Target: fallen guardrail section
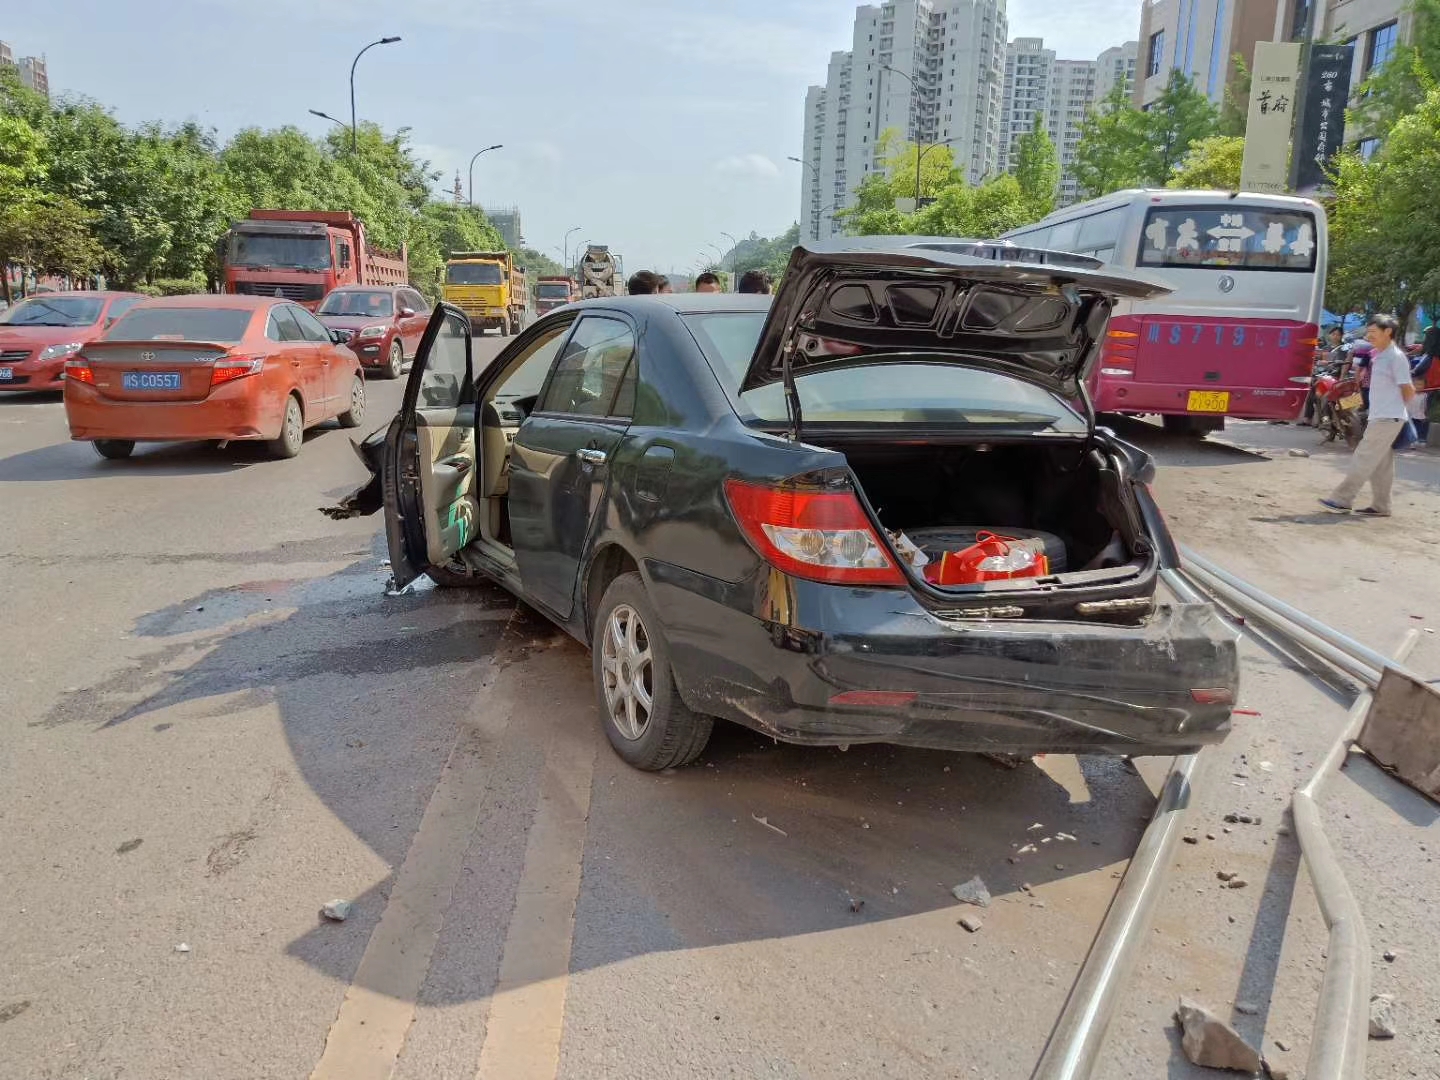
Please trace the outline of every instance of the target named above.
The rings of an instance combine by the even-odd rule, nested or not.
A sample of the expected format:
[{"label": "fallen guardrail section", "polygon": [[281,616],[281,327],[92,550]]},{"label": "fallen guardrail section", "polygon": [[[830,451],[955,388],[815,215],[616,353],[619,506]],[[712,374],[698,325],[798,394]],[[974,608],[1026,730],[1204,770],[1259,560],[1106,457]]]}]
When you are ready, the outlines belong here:
[{"label": "fallen guardrail section", "polygon": [[[1309,1080],[1363,1080],[1368,1037],[1370,981],[1368,938],[1359,908],[1323,828],[1317,803],[1324,782],[1338,769],[1367,720],[1377,686],[1387,672],[1426,687],[1402,666],[1419,637],[1410,630],[1392,657],[1387,657],[1236,577],[1183,545],[1184,569],[1161,571],[1167,588],[1182,602],[1200,602],[1209,595],[1230,609],[1255,620],[1359,682],[1363,688],[1350,709],[1342,729],[1306,783],[1294,792],[1291,802],[1296,834],[1330,937],[1324,974],[1316,1011],[1306,1075]],[[1175,758],[1162,786],[1155,810],[1032,1075],[1033,1080],[1084,1080],[1091,1075],[1121,991],[1158,901],[1189,796],[1197,754]]]}]

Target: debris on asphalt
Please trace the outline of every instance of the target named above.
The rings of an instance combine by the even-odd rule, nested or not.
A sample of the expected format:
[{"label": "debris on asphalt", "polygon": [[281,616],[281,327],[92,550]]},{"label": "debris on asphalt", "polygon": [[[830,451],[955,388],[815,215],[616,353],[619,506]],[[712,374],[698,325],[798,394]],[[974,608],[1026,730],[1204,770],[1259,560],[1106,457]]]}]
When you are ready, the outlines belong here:
[{"label": "debris on asphalt", "polygon": [[1182,837],[1183,843],[1194,845],[1199,843],[1199,837],[1192,835],[1187,835]]},{"label": "debris on asphalt", "polygon": [[858,913],[863,910],[865,903],[863,898],[849,898],[849,910],[853,913]]},{"label": "debris on asphalt", "polygon": [[1272,1080],[1290,1080],[1290,1073],[1288,1068],[1276,1065],[1268,1061],[1264,1062],[1267,1075]]},{"label": "debris on asphalt", "polygon": [[1395,1038],[1397,1031],[1394,1012],[1394,998],[1387,994],[1376,994],[1371,997],[1370,1004],[1369,1037],[1373,1039],[1381,1040]]},{"label": "debris on asphalt", "polygon": [[17,1017],[22,1014],[30,1008],[32,1003],[30,1000],[22,1000],[0,1007],[0,1023],[4,1023]]},{"label": "debris on asphalt", "polygon": [[1026,854],[1035,852],[1037,849],[1034,844],[1026,844],[1017,850],[1017,854]]},{"label": "debris on asphalt", "polygon": [[1076,842],[1078,838],[1073,835],[1062,831],[1055,835],[1056,840]]},{"label": "debris on asphalt", "polygon": [[1027,832],[1032,832],[1038,830],[1044,829],[1046,827],[1041,823],[1037,822],[1028,827]]},{"label": "debris on asphalt", "polygon": [[1213,1068],[1228,1069],[1252,1075],[1261,1069],[1260,1054],[1236,1032],[1202,1005],[1188,998],[1181,998],[1175,1015],[1182,1029],[1182,1050],[1193,1064]]},{"label": "debris on asphalt", "polygon": [[1386,962],[1393,963],[1397,958],[1398,954],[1392,949],[1386,949],[1383,954],[1383,958]]},{"label": "debris on asphalt", "polygon": [[983,926],[983,921],[976,917],[967,915],[958,920],[958,924],[967,931],[971,933],[977,933]]},{"label": "debris on asphalt", "polygon": [[352,911],[352,902],[344,899],[335,899],[325,904],[321,910],[321,915],[328,920],[342,922],[346,920]]},{"label": "debris on asphalt", "polygon": [[191,947],[186,943],[182,942],[174,946],[174,951],[178,953],[188,953],[191,951]]},{"label": "debris on asphalt", "polygon": [[1285,1040],[1277,1038],[1275,1042],[1276,1047],[1283,1052],[1287,1052],[1290,1050],[1290,1046]]},{"label": "debris on asphalt", "polygon": [[1227,883],[1227,887],[1231,889],[1238,889],[1248,887],[1248,881],[1239,877],[1232,877]]},{"label": "debris on asphalt", "polygon": [[1310,457],[1309,451],[1299,448],[1290,448],[1288,452],[1289,456],[1297,458],[1306,458]]},{"label": "debris on asphalt", "polygon": [[982,907],[990,906],[992,897],[981,877],[977,875],[964,883],[954,886],[951,891],[956,900]]},{"label": "debris on asphalt", "polygon": [[1065,865],[1060,863],[1056,863],[1054,868],[1058,871],[1065,871]]},{"label": "debris on asphalt", "polygon": [[1223,882],[1228,882],[1237,876],[1236,872],[1232,871],[1222,871],[1217,872],[1217,878]]},{"label": "debris on asphalt", "polygon": [[789,836],[786,831],[770,823],[767,816],[758,816],[752,813],[752,820],[771,830],[782,836]]},{"label": "debris on asphalt", "polygon": [[861,828],[865,830],[871,829],[870,823],[866,822],[861,822]]},{"label": "debris on asphalt", "polygon": [[1261,819],[1257,816],[1246,813],[1238,812],[1232,812],[1226,814],[1223,819],[1226,823],[1237,824],[1262,824]]},{"label": "debris on asphalt", "polygon": [[135,850],[143,844],[143,838],[135,838],[122,842],[116,849],[117,854],[123,855]]},{"label": "debris on asphalt", "polygon": [[1258,1015],[1259,1011],[1259,1006],[1252,1002],[1246,1001],[1240,1001],[1235,1003],[1235,1011],[1240,1014],[1249,1016]]},{"label": "debris on asphalt", "polygon": [[1216,837],[1214,833],[1207,832],[1205,838],[1210,841],[1215,841]]}]

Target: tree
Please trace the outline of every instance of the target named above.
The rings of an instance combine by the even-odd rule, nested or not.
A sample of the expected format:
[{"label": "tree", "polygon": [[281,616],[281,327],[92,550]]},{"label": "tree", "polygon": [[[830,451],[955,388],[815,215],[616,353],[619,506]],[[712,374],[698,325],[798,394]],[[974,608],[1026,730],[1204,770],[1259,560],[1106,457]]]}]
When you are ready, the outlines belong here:
[{"label": "tree", "polygon": [[1164,187],[1195,142],[1218,134],[1220,114],[1206,96],[1197,90],[1190,79],[1177,70],[1172,71],[1164,91],[1146,112],[1133,108],[1121,85],[1089,113],[1082,124],[1075,171],[1081,190],[1092,197],[1128,187]]},{"label": "tree", "polygon": [[1440,264],[1434,257],[1440,249],[1440,215],[1434,200],[1434,177],[1440,174],[1440,89],[1430,89],[1418,106],[1397,123],[1379,152],[1368,163],[1352,152],[1338,155],[1333,173],[1335,195],[1330,207],[1331,262],[1327,290],[1330,302],[1344,305],[1372,303],[1395,312],[1404,324],[1416,304],[1440,299]]},{"label": "tree", "polygon": [[451,253],[459,251],[502,250],[506,247],[500,234],[479,208],[432,199],[421,207],[416,226],[411,232],[409,251],[410,279],[432,299],[438,297],[441,272],[445,261]]},{"label": "tree", "polygon": [[1089,110],[1080,127],[1074,170],[1078,186],[1082,193],[1092,197],[1129,187],[1144,186],[1145,179],[1140,167],[1140,160],[1146,136],[1144,114],[1134,108],[1124,86],[1118,83],[1103,100]]},{"label": "tree", "polygon": [[[0,206],[0,267],[15,265],[38,274],[60,274],[85,277],[98,269],[103,254],[92,233],[95,216],[73,201],[61,196],[42,194],[23,201]],[[0,274],[7,303],[11,300],[7,274]]]},{"label": "tree", "polygon": [[1057,151],[1045,130],[1042,115],[1037,109],[1031,130],[1019,138],[1017,145],[1017,161],[1015,173],[1022,195],[1029,204],[1030,211],[1036,219],[1043,217],[1054,209],[1061,170]]},{"label": "tree", "polygon": [[1239,190],[1245,141],[1243,137],[1218,135],[1193,142],[1186,156],[1176,168],[1166,186],[1173,188]]},{"label": "tree", "polygon": [[1233,74],[1225,86],[1219,121],[1219,135],[1244,137],[1248,121],[1249,98],[1252,82],[1252,75],[1243,57],[1237,53],[1231,56]]}]

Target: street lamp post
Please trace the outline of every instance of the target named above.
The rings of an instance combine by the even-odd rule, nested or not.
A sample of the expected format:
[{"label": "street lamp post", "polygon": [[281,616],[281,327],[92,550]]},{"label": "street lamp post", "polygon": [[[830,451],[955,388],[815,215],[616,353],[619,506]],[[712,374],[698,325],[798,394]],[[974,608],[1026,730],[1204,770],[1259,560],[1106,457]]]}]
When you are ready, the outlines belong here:
[{"label": "street lamp post", "polygon": [[343,129],[347,129],[347,125],[342,121],[322,111],[313,109],[307,110],[311,115],[328,120]]},{"label": "street lamp post", "polygon": [[468,204],[472,207],[474,206],[473,191],[473,171],[476,159],[484,153],[494,150],[503,148],[503,144],[495,144],[477,151],[470,160],[468,174]]},{"label": "street lamp post", "polygon": [[[934,144],[921,150],[921,142],[917,138],[917,163],[915,187],[915,208],[918,212],[921,195],[921,176],[920,163],[924,153],[939,143]],[[916,97],[917,87],[914,78],[909,74],[894,68],[889,65],[881,65],[882,70],[898,75],[907,80],[911,87],[912,98]]]},{"label": "street lamp post", "polygon": [[400,36],[388,36],[371,43],[362,48],[353,61],[350,76],[350,93],[352,117],[351,121],[352,147],[352,154],[358,154],[358,133],[356,115],[355,80],[355,71],[359,60],[369,49],[379,45],[387,45],[401,41]]},{"label": "street lamp post", "polygon": [[[818,192],[821,180],[820,174],[817,166],[807,160],[794,156],[788,156],[788,160],[802,165],[811,170],[815,178],[818,203]],[[819,216],[817,212],[813,239],[819,240]]]},{"label": "street lamp post", "polygon": [[[566,260],[567,264],[565,268],[567,275],[571,273],[575,270],[575,263],[570,262],[570,257],[569,238],[572,233],[584,227],[577,226],[567,230],[564,236],[563,249],[562,257]],[[578,251],[577,256],[576,262],[578,262]]]}]

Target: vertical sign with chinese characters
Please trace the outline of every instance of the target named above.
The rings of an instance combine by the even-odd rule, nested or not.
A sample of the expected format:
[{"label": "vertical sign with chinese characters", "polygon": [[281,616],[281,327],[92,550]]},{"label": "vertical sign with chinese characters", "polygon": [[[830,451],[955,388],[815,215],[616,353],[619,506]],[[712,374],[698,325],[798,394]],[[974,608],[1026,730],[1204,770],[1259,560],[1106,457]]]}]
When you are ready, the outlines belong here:
[{"label": "vertical sign with chinese characters", "polygon": [[1348,103],[1353,56],[1353,45],[1311,45],[1305,77],[1306,102],[1302,129],[1298,143],[1297,191],[1311,191],[1325,183],[1325,170],[1343,142],[1345,109]]},{"label": "vertical sign with chinese characters", "polygon": [[1256,42],[1240,186],[1242,190],[1278,194],[1287,192],[1290,146],[1302,45],[1296,43]]}]

